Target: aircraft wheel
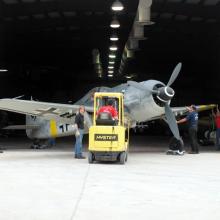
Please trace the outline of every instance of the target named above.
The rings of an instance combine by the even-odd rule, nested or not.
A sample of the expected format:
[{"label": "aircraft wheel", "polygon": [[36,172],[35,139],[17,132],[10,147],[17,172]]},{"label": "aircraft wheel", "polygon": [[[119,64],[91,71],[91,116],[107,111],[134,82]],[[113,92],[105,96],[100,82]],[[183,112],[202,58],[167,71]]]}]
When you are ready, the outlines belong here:
[{"label": "aircraft wheel", "polygon": [[126,158],[126,153],[125,152],[121,152],[120,155],[119,159],[120,163],[121,164],[125,164]]},{"label": "aircraft wheel", "polygon": [[93,164],[94,158],[93,154],[89,151],[88,154],[88,161],[91,165],[92,162]]}]

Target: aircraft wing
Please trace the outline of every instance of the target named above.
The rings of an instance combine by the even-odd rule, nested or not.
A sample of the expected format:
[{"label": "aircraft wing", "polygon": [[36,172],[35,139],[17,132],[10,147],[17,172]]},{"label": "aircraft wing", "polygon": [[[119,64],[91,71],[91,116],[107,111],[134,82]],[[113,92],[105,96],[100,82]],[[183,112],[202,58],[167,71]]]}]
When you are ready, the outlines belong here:
[{"label": "aircraft wing", "polygon": [[[0,109],[2,110],[29,115],[42,117],[48,120],[52,119],[62,123],[73,123],[73,118],[78,110],[79,109],[79,105],[64,104],[54,103],[44,102],[15,99],[0,99]],[[89,112],[93,112],[93,107],[87,106],[85,106],[86,111],[89,113]],[[86,114],[86,119],[88,118],[88,114]]]},{"label": "aircraft wing", "polygon": [[4,127],[1,129],[6,130],[21,130],[32,129],[36,129],[40,127],[40,125],[11,125],[9,126]]},{"label": "aircraft wing", "polygon": [[[187,107],[173,107],[171,108],[173,112],[176,116],[179,115],[183,115],[187,113],[188,112]],[[217,107],[216,106],[215,104],[210,104],[208,105],[196,105],[197,111],[199,112],[207,110],[210,110]]]},{"label": "aircraft wing", "polygon": [[[174,116],[177,116],[186,115],[187,111],[188,113],[187,106],[184,107],[171,107],[172,112],[176,115]],[[196,105],[198,113],[199,112],[209,110],[214,109],[212,108],[216,108],[217,105],[215,104],[211,104],[207,105]],[[153,117],[149,120],[151,121],[154,120],[161,119],[165,120],[165,114],[161,115],[159,115],[155,117]]]}]

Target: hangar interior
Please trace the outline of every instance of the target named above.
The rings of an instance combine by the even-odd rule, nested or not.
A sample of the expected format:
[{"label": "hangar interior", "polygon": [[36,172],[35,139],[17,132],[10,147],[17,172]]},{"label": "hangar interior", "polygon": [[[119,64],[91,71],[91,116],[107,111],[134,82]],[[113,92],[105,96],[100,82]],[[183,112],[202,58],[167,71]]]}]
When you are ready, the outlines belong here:
[{"label": "hangar interior", "polygon": [[[132,80],[139,82],[150,79],[155,79],[166,83],[177,63],[182,62],[182,70],[172,87],[175,91],[175,96],[170,106],[185,106],[191,104],[202,104],[219,103],[220,39],[220,0],[120,0],[125,9],[119,12],[112,12],[111,5],[119,0],[0,0],[0,98],[9,98],[21,96],[25,99],[33,99],[47,102],[74,103],[93,87],[100,86],[114,86]],[[138,135],[131,139],[131,146],[128,163],[124,166],[108,163],[88,164],[87,160],[76,160],[73,156],[73,137],[57,140],[54,148],[36,151],[30,148],[30,141],[21,133],[23,139],[13,138],[1,138],[0,146],[5,148],[0,156],[0,218],[4,220],[19,219],[58,220],[119,219],[182,220],[195,219],[206,220],[220,220],[219,167],[219,152],[214,151],[214,147],[202,148],[201,154],[178,156],[166,155],[168,136],[150,137]],[[25,117],[10,113],[14,122],[23,122]],[[157,134],[161,135],[162,124],[153,124]],[[119,22],[120,28],[112,29],[109,24],[117,26]],[[115,56],[113,63],[110,54]]]},{"label": "hangar interior", "polygon": [[[219,74],[220,45],[219,41],[220,37],[219,25],[220,15],[220,0],[157,0],[141,1],[135,0],[129,1],[121,0],[125,10],[116,13],[111,10],[112,0],[98,0],[94,1],[84,0],[78,1],[62,0],[0,0],[0,68],[9,70],[0,74],[1,81],[0,94],[1,98],[25,95],[27,99],[31,96],[36,99],[46,101],[67,102],[71,100],[74,102],[84,95],[91,88],[102,85],[113,86],[129,80],[141,81],[149,79],[157,79],[163,82],[167,82],[176,64],[181,61],[183,65],[181,73],[174,85],[176,95],[172,102],[173,105],[186,105],[192,103],[198,104],[209,103],[218,103],[218,97],[219,89],[218,84]],[[113,42],[117,48],[113,74],[108,77],[109,48]],[[115,18],[121,24],[118,29],[111,28],[110,24]],[[116,34],[120,40],[112,42],[109,38],[112,34]]]}]

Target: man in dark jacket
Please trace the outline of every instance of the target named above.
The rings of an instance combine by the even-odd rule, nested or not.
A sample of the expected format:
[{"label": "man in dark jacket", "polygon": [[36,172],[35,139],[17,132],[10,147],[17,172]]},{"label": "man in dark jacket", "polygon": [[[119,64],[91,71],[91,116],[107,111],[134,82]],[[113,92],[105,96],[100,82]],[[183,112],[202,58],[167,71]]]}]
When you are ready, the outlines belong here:
[{"label": "man in dark jacket", "polygon": [[197,154],[199,153],[199,146],[197,140],[198,121],[198,114],[196,110],[196,106],[194,105],[192,105],[188,107],[187,108],[189,112],[188,115],[184,118],[180,120],[177,121],[177,124],[184,123],[184,122],[188,122],[189,136],[190,137],[191,151],[188,153]]},{"label": "man in dark jacket", "polygon": [[85,158],[82,154],[82,143],[84,131],[84,116],[85,108],[84,106],[80,106],[79,108],[79,112],[76,116],[75,119],[76,133],[75,138],[76,136],[75,149],[75,158],[80,159],[85,159]]}]

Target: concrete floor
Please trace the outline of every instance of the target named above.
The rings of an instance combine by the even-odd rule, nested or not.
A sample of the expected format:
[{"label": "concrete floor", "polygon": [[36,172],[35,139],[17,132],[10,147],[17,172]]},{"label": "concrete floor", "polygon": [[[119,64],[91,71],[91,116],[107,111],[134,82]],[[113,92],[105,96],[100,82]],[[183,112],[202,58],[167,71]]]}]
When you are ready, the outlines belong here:
[{"label": "concrete floor", "polygon": [[220,220],[220,153],[215,151],[213,147],[201,148],[201,153],[197,155],[186,154],[182,156],[171,156],[165,154],[167,142],[167,138],[137,136],[132,140],[128,163],[124,165],[109,163],[98,163],[89,165],[86,160],[77,160],[73,158],[72,149],[72,138],[59,140],[55,148],[44,150],[32,150],[28,148],[31,141],[24,139],[1,139],[0,144],[8,149],[0,156],[0,220],[6,220],[86,220],[90,219],[98,220],[103,219],[108,220],[141,219],[158,220],[162,219],[177,220]]}]

